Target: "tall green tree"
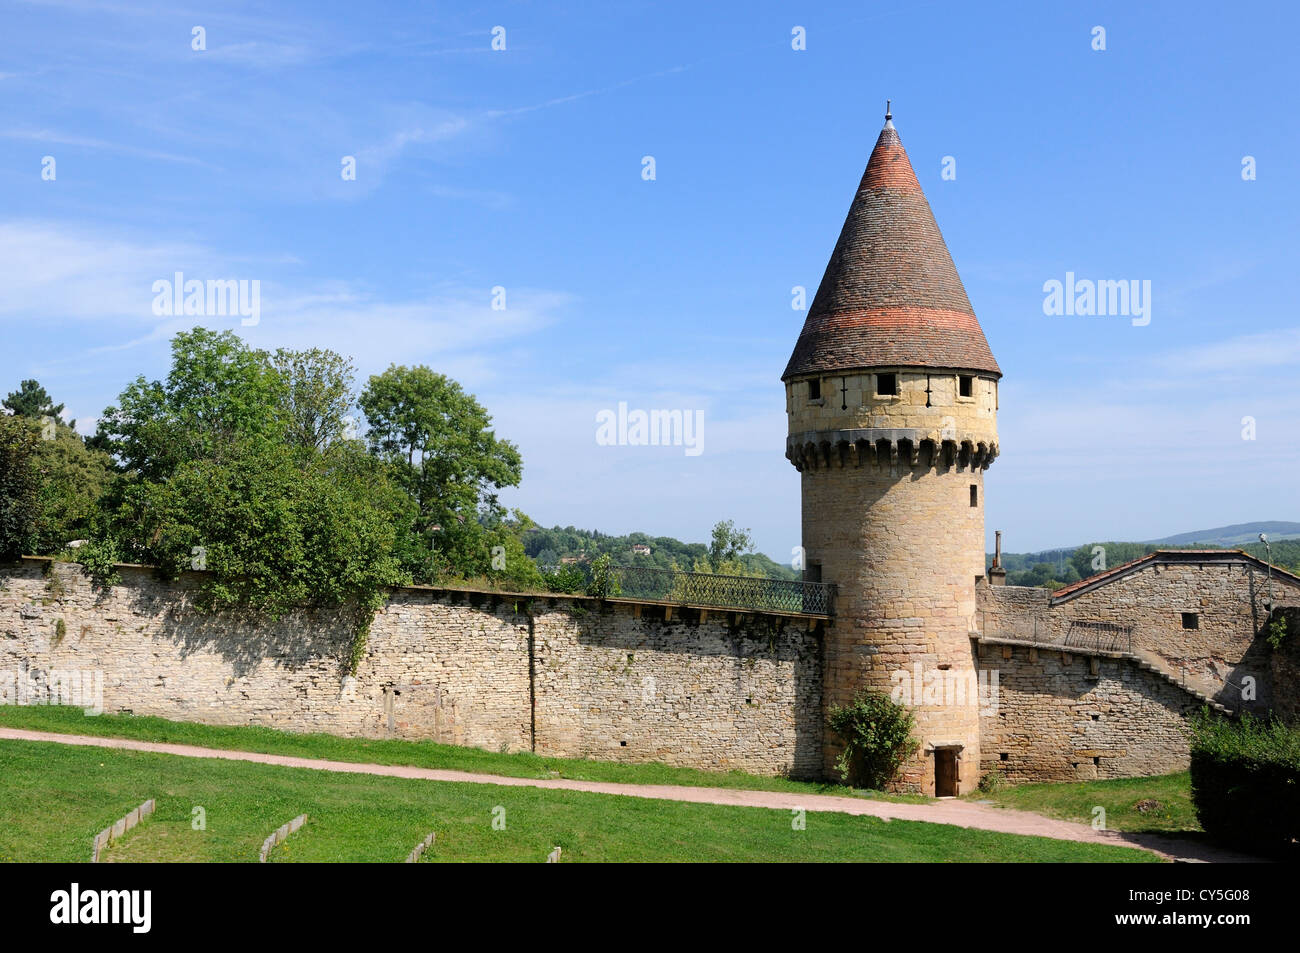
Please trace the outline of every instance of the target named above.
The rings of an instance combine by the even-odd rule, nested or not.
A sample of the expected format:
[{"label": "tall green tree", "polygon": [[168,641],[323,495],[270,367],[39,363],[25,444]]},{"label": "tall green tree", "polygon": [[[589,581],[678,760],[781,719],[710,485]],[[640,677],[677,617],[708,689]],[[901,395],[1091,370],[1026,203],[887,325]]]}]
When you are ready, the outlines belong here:
[{"label": "tall green tree", "polygon": [[291,445],[308,450],[319,450],[350,435],[349,412],[354,403],[355,373],[351,360],[330,350],[313,348],[299,351],[280,349],[275,352],[272,362],[285,387],[282,399],[286,416],[287,438]]},{"label": "tall green tree", "polygon": [[750,568],[744,558],[753,554],[755,549],[750,530],[739,528],[732,520],[724,520],[716,523],[713,528],[708,553],[705,558],[697,560],[694,567],[696,571],[719,573],[731,575],[762,575],[759,571]]},{"label": "tall green tree", "polygon": [[40,481],[35,462],[39,441],[38,430],[26,417],[0,414],[0,560],[12,560],[32,551],[39,508]]},{"label": "tall green tree", "polygon": [[33,379],[22,381],[18,390],[10,393],[0,404],[12,414],[33,419],[38,419],[48,416],[54,418],[57,423],[63,423],[61,415],[64,408],[63,404],[55,405],[43,386]]},{"label": "tall green tree", "polygon": [[33,553],[41,555],[57,555],[71,540],[89,537],[100,500],[115,478],[112,460],[106,453],[89,447],[70,427],[59,425],[49,439],[40,439],[33,460],[39,483],[37,515],[34,528]]},{"label": "tall green tree", "polygon": [[183,462],[219,458],[227,449],[249,441],[284,442],[288,430],[287,387],[265,352],[250,348],[234,333],[196,328],[173,337],[171,369],[165,381],[148,381],[141,375],[124,390],[117,405],[106,408],[99,424],[97,443],[117,458],[123,468],[149,480],[164,479]]},{"label": "tall green tree", "polygon": [[415,510],[408,540],[422,540],[428,557],[416,560],[412,566],[424,576],[448,572],[473,573],[488,562],[489,550],[483,525],[503,518],[496,490],[519,483],[522,473],[522,459],[514,444],[496,437],[487,411],[455,381],[424,366],[392,366],[383,374],[372,376],[358,401],[369,423],[368,440],[370,451],[389,465],[396,481],[410,494]]}]

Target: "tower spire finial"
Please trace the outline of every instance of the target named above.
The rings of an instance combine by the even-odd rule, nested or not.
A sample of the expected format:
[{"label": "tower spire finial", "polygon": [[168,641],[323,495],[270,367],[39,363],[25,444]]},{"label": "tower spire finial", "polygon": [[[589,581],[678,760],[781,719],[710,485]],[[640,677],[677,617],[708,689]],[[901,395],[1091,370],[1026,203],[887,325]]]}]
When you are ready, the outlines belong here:
[{"label": "tower spire finial", "polygon": [[887,109],[885,118],[887,121],[892,119],[892,115],[891,106],[892,100],[887,99]]}]

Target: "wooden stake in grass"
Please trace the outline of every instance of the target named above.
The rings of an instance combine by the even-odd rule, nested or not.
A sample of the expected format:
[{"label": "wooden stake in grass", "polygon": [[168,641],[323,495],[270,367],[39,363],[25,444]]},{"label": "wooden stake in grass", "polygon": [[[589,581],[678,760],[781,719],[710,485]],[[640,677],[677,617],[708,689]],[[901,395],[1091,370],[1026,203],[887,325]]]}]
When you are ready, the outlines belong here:
[{"label": "wooden stake in grass", "polygon": [[416,863],[427,849],[433,844],[436,838],[436,832],[431,832],[421,843],[417,845],[407,857],[404,862],[407,863]]},{"label": "wooden stake in grass", "polygon": [[559,863],[561,855],[561,846],[556,846],[546,859],[546,863]]},{"label": "wooden stake in grass", "polygon": [[267,862],[268,854],[272,848],[285,840],[288,836],[302,827],[307,822],[307,814],[302,814],[283,825],[265,839],[259,853],[259,863]]},{"label": "wooden stake in grass", "polygon": [[111,842],[118,839],[145,819],[152,815],[155,809],[155,799],[151,798],[109,827],[99,832],[93,840],[92,863],[99,862],[102,851],[108,847]]}]

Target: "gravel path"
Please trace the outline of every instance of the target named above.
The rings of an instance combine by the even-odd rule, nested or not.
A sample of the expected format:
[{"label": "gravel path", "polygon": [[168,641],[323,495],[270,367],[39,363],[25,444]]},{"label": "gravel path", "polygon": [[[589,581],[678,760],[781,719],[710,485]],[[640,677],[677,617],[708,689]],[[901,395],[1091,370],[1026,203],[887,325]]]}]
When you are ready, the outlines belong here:
[{"label": "gravel path", "polygon": [[789,810],[798,809],[943,824],[1006,833],[1148,849],[1168,859],[1192,862],[1235,862],[1255,860],[1197,843],[1155,835],[1093,830],[1088,824],[1053,819],[1033,813],[956,800],[938,800],[921,804],[895,802],[843,796],[668,785],[648,785],[561,779],[536,779],[407,766],[347,762],[175,744],[5,728],[0,728],[0,739],[35,741],[258,763],[289,767],[436,781],[534,787],[688,802]]}]

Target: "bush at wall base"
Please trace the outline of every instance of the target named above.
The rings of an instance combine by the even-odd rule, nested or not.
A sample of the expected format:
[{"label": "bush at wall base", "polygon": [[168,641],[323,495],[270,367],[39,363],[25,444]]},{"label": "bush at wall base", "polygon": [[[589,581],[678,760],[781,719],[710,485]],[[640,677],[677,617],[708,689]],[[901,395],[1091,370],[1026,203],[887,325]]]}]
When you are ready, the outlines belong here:
[{"label": "bush at wall base", "polygon": [[856,694],[850,704],[831,708],[827,716],[827,724],[845,744],[836,766],[843,780],[857,786],[873,789],[883,788],[895,778],[901,765],[917,751],[918,743],[912,734],[914,719],[907,707],[892,700],[889,695],[882,692],[867,690]]},{"label": "bush at wall base", "polygon": [[1294,858],[1300,855],[1300,728],[1275,720],[1264,720],[1245,715],[1234,721],[1204,710],[1193,720],[1191,752],[1191,780],[1193,801],[1200,824],[1207,834],[1227,847],[1246,852]]}]

